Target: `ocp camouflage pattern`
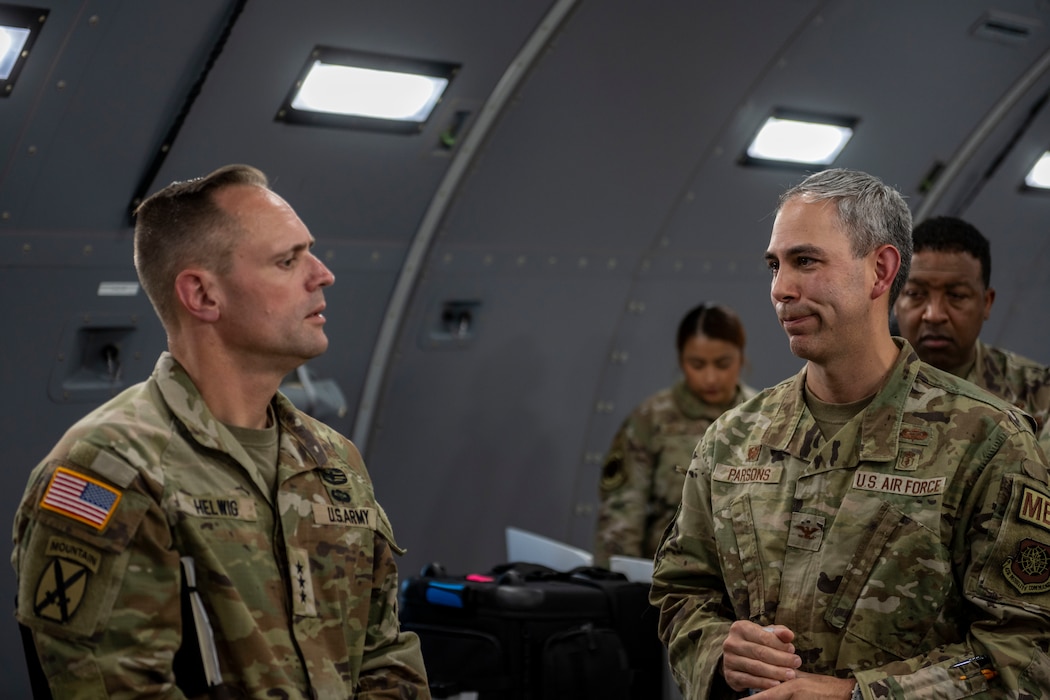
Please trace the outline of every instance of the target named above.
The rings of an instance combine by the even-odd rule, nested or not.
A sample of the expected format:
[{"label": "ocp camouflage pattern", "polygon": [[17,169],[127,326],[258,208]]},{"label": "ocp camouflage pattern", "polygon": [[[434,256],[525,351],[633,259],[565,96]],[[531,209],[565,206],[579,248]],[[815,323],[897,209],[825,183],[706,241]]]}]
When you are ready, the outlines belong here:
[{"label": "ocp camouflage pattern", "polygon": [[976,360],[966,379],[1028,413],[1036,422],[1036,434],[1044,451],[1050,456],[1050,372],[1050,368],[1010,351],[987,345],[978,340],[976,344]]},{"label": "ocp camouflage pattern", "polygon": [[[673,518],[680,501],[685,470],[690,462],[697,443],[712,421],[722,413],[723,408],[710,406],[690,392],[684,380],[647,398],[627,417],[614,438],[604,463],[599,489],[600,499],[594,551],[595,565],[607,566],[610,555],[622,555],[652,558],[666,528]],[[749,386],[740,385],[732,404],[736,405],[756,393]]]},{"label": "ocp camouflage pattern", "polygon": [[737,697],[720,676],[721,646],[734,619],[785,625],[794,631],[803,671],[858,679],[864,698],[1050,698],[1050,476],[1026,415],[962,380],[920,362],[909,344],[897,338],[902,351],[887,381],[869,405],[828,442],[821,434],[804,401],[805,370],[724,415],[708,430],[688,471],[681,508],[657,556],[650,600],[660,608],[660,635],[667,645],[676,678],[688,699]]},{"label": "ocp camouflage pattern", "polygon": [[[180,642],[180,554],[193,556],[201,595],[213,627],[223,680],[239,698],[371,698],[430,698],[417,636],[400,632],[396,608],[397,574],[393,553],[399,551],[357,449],[338,433],[305,415],[278,393],[272,404],[280,430],[276,496],[240,444],[208,410],[189,377],[168,353],[163,353],[148,381],[130,388],[76,423],[32,474],[15,520],[12,562],[18,577],[17,620],[31,628],[42,666],[56,698],[182,698],[171,667]],[[109,522],[102,527],[39,506],[58,468],[120,493]]]}]

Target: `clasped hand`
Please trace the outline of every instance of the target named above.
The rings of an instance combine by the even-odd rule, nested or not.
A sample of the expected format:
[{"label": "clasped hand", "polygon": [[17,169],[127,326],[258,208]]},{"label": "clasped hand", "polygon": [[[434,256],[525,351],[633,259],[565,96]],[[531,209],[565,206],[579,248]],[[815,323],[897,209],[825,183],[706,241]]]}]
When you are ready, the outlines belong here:
[{"label": "clasped hand", "polygon": [[752,697],[764,700],[784,700],[792,698],[811,700],[847,700],[855,684],[853,680],[800,672],[802,661],[793,644],[794,634],[789,628],[779,625],[764,627],[749,621],[739,620],[731,625],[729,634],[723,644],[722,673],[729,686],[736,691],[752,690],[757,691]]}]

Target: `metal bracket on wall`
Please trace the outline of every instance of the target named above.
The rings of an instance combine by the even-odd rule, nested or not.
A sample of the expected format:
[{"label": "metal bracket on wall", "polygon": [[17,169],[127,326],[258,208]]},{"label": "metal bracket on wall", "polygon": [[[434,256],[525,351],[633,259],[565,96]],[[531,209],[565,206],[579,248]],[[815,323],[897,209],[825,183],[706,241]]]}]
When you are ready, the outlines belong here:
[{"label": "metal bracket on wall", "polygon": [[451,300],[441,303],[439,312],[429,325],[424,328],[421,345],[426,348],[462,348],[475,338],[481,305],[480,300]]},{"label": "metal bracket on wall", "polygon": [[63,332],[49,381],[49,396],[58,403],[101,401],[108,399],[133,383],[141,380],[148,369],[142,363],[142,342],[136,315],[101,315],[83,314],[68,322]]}]

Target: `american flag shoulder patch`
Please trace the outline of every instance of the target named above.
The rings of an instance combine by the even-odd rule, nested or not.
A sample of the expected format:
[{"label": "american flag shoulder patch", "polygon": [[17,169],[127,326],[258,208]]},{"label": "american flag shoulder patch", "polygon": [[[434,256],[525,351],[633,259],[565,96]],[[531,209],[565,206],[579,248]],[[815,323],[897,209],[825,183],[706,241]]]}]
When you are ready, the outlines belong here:
[{"label": "american flag shoulder patch", "polygon": [[59,466],[53,474],[40,503],[40,507],[92,526],[100,531],[104,529],[114,513],[122,495],[120,491],[87,476]]}]

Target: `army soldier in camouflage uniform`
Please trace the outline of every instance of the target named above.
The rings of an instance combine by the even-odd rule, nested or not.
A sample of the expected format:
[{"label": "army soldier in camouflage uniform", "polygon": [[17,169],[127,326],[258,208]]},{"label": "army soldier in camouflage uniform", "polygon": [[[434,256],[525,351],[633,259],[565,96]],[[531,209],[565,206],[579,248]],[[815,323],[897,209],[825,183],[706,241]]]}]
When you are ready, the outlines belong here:
[{"label": "army soldier in camouflage uniform", "polygon": [[[276,390],[285,374],[326,349],[324,289],[335,277],[310,250],[315,240],[287,203],[269,189],[264,174],[248,166],[227,166],[202,179],[170,185],[145,201],[136,213],[135,260],[141,281],[168,333],[169,346],[148,381],[130,388],[76,423],[32,474],[15,520],[13,564],[18,576],[17,619],[29,629],[53,696],[62,700],[109,698],[184,698],[222,689],[232,697],[304,699],[430,698],[417,637],[398,630],[396,553],[400,552],[357,449],[344,437],[298,410]],[[211,622],[184,628],[189,606]],[[180,557],[191,558],[193,567],[180,574]]]},{"label": "army soldier in camouflage uniform", "polygon": [[906,280],[911,251],[911,217],[901,195],[875,178],[855,171],[831,170],[814,174],[782,196],[765,257],[772,275],[771,298],[793,353],[808,362],[800,373],[724,414],[708,430],[688,471],[681,508],[657,555],[651,599],[660,609],[660,629],[675,675],[687,698],[734,698],[755,690],[754,698],[1050,698],[1050,475],[1026,415],[971,384],[920,361],[908,342],[889,335],[888,310]]},{"label": "army soldier in camouflage uniform", "polygon": [[725,306],[701,304],[688,312],[680,322],[676,337],[677,357],[684,379],[645,400],[629,415],[615,436],[605,461],[600,483],[600,502],[594,554],[595,565],[608,566],[610,555],[624,555],[652,559],[664,531],[673,518],[680,501],[685,472],[697,442],[712,421],[727,409],[754,395],[754,391],[739,381],[746,339],[743,326],[735,312]]},{"label": "army soldier in camouflage uniform", "polygon": [[974,225],[954,217],[934,217],[916,226],[913,232],[914,255],[908,281],[894,307],[901,334],[911,343],[922,360],[973,383],[1029,413],[1037,423],[1037,434],[1045,451],[1050,451],[1050,368],[1009,351],[983,344],[978,337],[995,299],[995,289],[990,285],[991,259],[989,242]]}]

